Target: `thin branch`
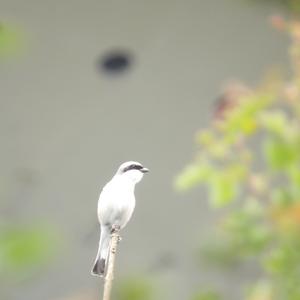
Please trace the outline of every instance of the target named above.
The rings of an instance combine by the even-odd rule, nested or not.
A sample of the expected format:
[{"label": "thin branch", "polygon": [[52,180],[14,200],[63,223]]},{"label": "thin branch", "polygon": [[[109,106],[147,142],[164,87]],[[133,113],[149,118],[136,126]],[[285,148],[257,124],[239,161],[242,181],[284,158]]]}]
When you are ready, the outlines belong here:
[{"label": "thin branch", "polygon": [[114,268],[115,259],[117,248],[118,242],[120,241],[120,237],[119,232],[120,228],[114,227],[111,234],[110,241],[110,250],[109,254],[108,265],[106,274],[105,279],[103,296],[103,300],[110,300],[112,286],[112,282],[114,278],[113,274]]}]

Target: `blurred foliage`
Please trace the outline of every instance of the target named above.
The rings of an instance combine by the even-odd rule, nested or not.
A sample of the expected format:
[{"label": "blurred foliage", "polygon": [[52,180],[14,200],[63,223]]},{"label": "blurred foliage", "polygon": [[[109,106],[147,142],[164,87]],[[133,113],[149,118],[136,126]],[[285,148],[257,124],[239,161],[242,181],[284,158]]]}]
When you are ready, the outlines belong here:
[{"label": "blurred foliage", "polygon": [[193,300],[219,300],[220,298],[218,294],[216,292],[212,291],[207,291],[205,292],[200,292],[196,294],[195,295],[192,299]]},{"label": "blurred foliage", "polygon": [[300,12],[300,1],[298,0],[263,0],[265,1],[259,0],[247,0],[249,1],[257,3],[264,3],[277,4],[282,6],[286,8],[291,12],[297,14],[299,14]]},{"label": "blurred foliage", "polygon": [[51,254],[53,253],[55,241],[52,230],[44,226],[37,226],[30,228],[10,227],[1,229],[0,234],[0,278],[5,276],[6,279],[12,277],[15,279],[19,279],[21,277],[28,277],[35,268],[46,262]]},{"label": "blurred foliage", "polygon": [[264,280],[260,280],[259,282],[255,284],[253,288],[251,288],[249,293],[248,294],[247,300],[272,300],[273,298],[273,291],[272,284],[268,281]]},{"label": "blurred foliage", "polygon": [[12,26],[7,25],[2,22],[0,22],[0,58],[5,58],[9,57],[18,53],[22,50],[23,43],[22,36],[20,29],[18,29]]},{"label": "blurred foliage", "polygon": [[279,76],[272,74],[257,88],[251,89],[240,83],[230,83],[218,100],[211,125],[208,129],[202,130],[195,136],[198,149],[195,159],[177,178],[176,185],[179,190],[187,190],[194,186],[201,185],[207,188],[211,205],[215,208],[228,207],[226,215],[220,221],[220,238],[217,243],[204,251],[212,261],[227,264],[250,261],[254,263],[263,275],[253,286],[245,299],[252,300],[300,300],[300,294],[300,21],[287,22],[275,15],[271,20],[274,27],[289,34],[292,41],[289,51],[291,60],[292,74],[288,80],[284,80]]},{"label": "blurred foliage", "polygon": [[[54,252],[54,248],[58,241],[57,236],[52,227],[36,224],[29,226],[24,226],[5,222],[5,218],[2,218],[0,226],[0,297],[2,298],[5,293],[3,284],[7,283],[8,281],[17,282],[23,279],[27,279],[31,276],[42,266],[49,262],[49,259]],[[23,42],[21,30],[15,27],[0,22],[0,60],[13,56],[23,50]]]},{"label": "blurred foliage", "polygon": [[118,284],[116,290],[113,295],[113,299],[124,300],[149,300],[153,299],[154,291],[154,289],[152,285],[147,279],[140,277],[138,278],[128,278],[122,282]]}]

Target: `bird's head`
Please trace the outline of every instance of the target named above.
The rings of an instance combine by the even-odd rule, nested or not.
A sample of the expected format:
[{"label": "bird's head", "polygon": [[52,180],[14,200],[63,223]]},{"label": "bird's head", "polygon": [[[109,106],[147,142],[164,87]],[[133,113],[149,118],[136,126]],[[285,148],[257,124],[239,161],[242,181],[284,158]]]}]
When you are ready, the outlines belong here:
[{"label": "bird's head", "polygon": [[148,170],[150,169],[145,168],[141,163],[133,161],[129,161],[122,164],[121,165],[118,170],[116,174],[117,176],[121,176],[130,180],[135,183],[138,183],[142,179],[144,174],[150,171]]}]

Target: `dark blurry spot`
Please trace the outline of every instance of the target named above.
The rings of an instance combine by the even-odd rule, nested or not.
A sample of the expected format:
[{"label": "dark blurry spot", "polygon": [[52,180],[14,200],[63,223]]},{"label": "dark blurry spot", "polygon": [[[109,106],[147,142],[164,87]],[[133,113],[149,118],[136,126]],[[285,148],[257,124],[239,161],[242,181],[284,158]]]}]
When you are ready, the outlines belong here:
[{"label": "dark blurry spot", "polygon": [[214,109],[214,119],[217,120],[225,120],[227,115],[233,108],[237,106],[240,101],[242,101],[243,97],[249,95],[250,91],[246,86],[239,82],[231,82],[225,86],[225,88],[222,93],[218,98],[216,101]]},{"label": "dark blurry spot", "polygon": [[163,254],[162,252],[150,266],[150,271],[154,272],[167,270],[170,269],[174,268],[178,264],[178,260],[174,253],[168,252],[164,252]]},{"label": "dark blurry spot", "polygon": [[29,185],[35,184],[37,180],[39,175],[35,170],[28,168],[20,168],[22,167],[18,168],[14,171],[15,178],[19,183]]},{"label": "dark blurry spot", "polygon": [[132,63],[132,57],[128,52],[124,51],[111,51],[106,54],[100,58],[97,64],[98,67],[102,72],[112,74],[118,74],[123,73],[128,70]]}]

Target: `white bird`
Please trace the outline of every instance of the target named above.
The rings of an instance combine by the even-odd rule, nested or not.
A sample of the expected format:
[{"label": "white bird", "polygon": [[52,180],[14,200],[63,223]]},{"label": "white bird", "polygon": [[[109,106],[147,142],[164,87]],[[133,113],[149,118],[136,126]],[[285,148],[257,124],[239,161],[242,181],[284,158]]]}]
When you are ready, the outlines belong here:
[{"label": "white bird", "polygon": [[125,227],[131,217],[135,207],[135,197],[134,192],[135,186],[143,177],[144,173],[150,171],[137,162],[130,161],[122,164],[113,177],[104,187],[101,192],[98,202],[98,217],[101,229],[99,245],[98,251],[92,271],[92,275],[101,276],[101,277],[105,275],[107,263],[109,258],[110,235],[113,229],[117,228],[121,229]]}]

